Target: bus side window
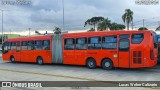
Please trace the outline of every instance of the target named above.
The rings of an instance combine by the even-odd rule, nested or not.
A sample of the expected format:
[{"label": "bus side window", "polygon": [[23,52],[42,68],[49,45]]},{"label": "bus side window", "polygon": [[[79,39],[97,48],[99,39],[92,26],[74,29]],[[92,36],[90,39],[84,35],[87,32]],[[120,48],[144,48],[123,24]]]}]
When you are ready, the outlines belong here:
[{"label": "bus side window", "polygon": [[65,39],[65,43],[64,48],[66,50],[74,50],[74,46],[75,42],[74,39],[68,38],[70,39]]},{"label": "bus side window", "polygon": [[128,43],[130,43],[128,39],[121,39],[119,42],[119,51],[129,51],[130,44]]},{"label": "bus side window", "polygon": [[16,50],[16,43],[15,42],[11,42],[11,50]]},{"label": "bus side window", "polygon": [[17,42],[17,51],[20,51],[20,42]]},{"label": "bus side window", "polygon": [[117,47],[117,36],[104,36],[106,37],[102,37],[102,49],[116,49]]},{"label": "bus side window", "polygon": [[77,38],[76,41],[76,49],[79,50],[83,50],[87,49],[87,39],[85,38]]},{"label": "bus side window", "polygon": [[10,46],[11,46],[10,42],[8,42],[7,46],[8,52],[10,50]]},{"label": "bus side window", "polygon": [[123,35],[119,35],[120,40],[121,39],[125,39],[130,37],[130,35],[128,34],[121,34]]},{"label": "bus side window", "polygon": [[23,41],[22,44],[22,50],[27,50],[27,41]]},{"label": "bus side window", "polygon": [[101,37],[91,37],[89,38],[88,39],[88,49],[101,49]]},{"label": "bus side window", "polygon": [[36,42],[35,40],[35,49],[37,50],[41,50],[42,48],[42,41],[41,40],[37,40]]},{"label": "bus side window", "polygon": [[34,41],[28,41],[28,50],[34,50]]},{"label": "bus side window", "polygon": [[43,50],[50,50],[50,40],[44,40],[43,43]]},{"label": "bus side window", "polygon": [[132,41],[131,39],[132,43],[133,44],[139,44],[143,41],[144,37],[144,35],[142,34],[133,34],[132,37]]}]

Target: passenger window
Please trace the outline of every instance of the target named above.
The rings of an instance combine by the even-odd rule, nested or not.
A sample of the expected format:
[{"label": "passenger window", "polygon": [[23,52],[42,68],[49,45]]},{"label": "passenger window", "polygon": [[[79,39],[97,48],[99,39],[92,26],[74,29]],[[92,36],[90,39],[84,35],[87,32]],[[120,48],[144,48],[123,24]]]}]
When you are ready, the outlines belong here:
[{"label": "passenger window", "polygon": [[142,34],[133,34],[132,37],[132,41],[131,39],[132,43],[133,44],[139,44],[143,41],[144,37],[144,35]]},{"label": "passenger window", "polygon": [[27,41],[23,41],[22,44],[22,50],[27,50]]},{"label": "passenger window", "polygon": [[74,50],[74,43],[75,43],[74,39],[65,39],[65,45],[64,46],[65,50]]},{"label": "passenger window", "polygon": [[8,50],[11,50],[11,42],[8,42]]},{"label": "passenger window", "polygon": [[123,39],[131,37],[127,34],[123,34],[125,35],[120,35],[119,38]]},{"label": "passenger window", "polygon": [[129,51],[129,44],[130,46],[129,41],[128,39],[121,39],[119,42],[119,50],[122,51]]},{"label": "passenger window", "polygon": [[35,42],[35,49],[37,50],[41,50],[42,48],[42,41],[38,40],[36,41]]},{"label": "passenger window", "polygon": [[50,40],[44,40],[43,43],[43,50],[50,50]]},{"label": "passenger window", "polygon": [[11,42],[11,50],[16,50],[16,43],[15,42]]},{"label": "passenger window", "polygon": [[87,49],[87,45],[86,42],[87,44],[87,39],[85,38],[77,38],[76,41],[76,49],[79,50],[83,50]]},{"label": "passenger window", "polygon": [[17,42],[17,49],[15,50],[20,51],[20,42]]},{"label": "passenger window", "polygon": [[28,41],[28,50],[34,50],[34,41]]},{"label": "passenger window", "polygon": [[101,49],[101,37],[90,37],[92,38],[88,38],[88,49]]},{"label": "passenger window", "polygon": [[106,36],[102,38],[102,49],[116,49],[117,47],[117,36]]}]

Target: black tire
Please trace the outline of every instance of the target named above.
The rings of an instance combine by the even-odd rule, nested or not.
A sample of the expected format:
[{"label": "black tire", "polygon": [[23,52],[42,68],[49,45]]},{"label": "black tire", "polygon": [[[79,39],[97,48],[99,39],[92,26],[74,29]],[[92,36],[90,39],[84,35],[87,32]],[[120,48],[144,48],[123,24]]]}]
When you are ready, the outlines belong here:
[{"label": "black tire", "polygon": [[14,56],[12,56],[11,55],[10,60],[13,64],[15,61],[15,60]]},{"label": "black tire", "polygon": [[89,58],[86,63],[86,64],[89,69],[93,69],[96,68],[96,62],[93,58]]},{"label": "black tire", "polygon": [[38,57],[37,60],[37,64],[41,65],[45,64],[43,62],[43,58],[42,57]]},{"label": "black tire", "polygon": [[106,70],[110,70],[113,69],[114,65],[113,67],[113,62],[109,59],[104,59],[102,62],[102,68]]}]

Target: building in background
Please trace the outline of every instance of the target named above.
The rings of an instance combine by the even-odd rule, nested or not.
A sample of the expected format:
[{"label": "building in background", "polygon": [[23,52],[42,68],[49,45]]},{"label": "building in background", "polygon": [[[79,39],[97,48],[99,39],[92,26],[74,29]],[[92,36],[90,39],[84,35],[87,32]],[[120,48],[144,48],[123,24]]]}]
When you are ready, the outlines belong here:
[{"label": "building in background", "polygon": [[[4,34],[3,37],[4,41],[6,39],[13,38],[17,38],[21,36],[18,34]],[[0,35],[0,44],[2,44],[2,35]]]}]

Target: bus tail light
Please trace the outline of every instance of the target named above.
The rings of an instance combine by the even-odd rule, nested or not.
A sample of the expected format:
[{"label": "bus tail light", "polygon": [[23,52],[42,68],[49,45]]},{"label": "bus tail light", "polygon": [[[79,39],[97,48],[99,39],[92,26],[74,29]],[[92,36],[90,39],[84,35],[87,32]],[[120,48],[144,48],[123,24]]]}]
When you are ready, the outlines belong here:
[{"label": "bus tail light", "polygon": [[150,59],[153,60],[154,60],[154,54],[153,49],[150,49]]}]

